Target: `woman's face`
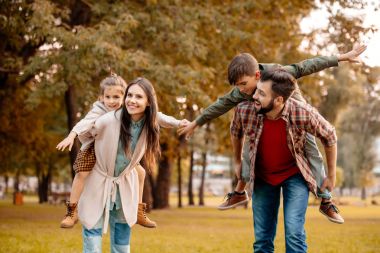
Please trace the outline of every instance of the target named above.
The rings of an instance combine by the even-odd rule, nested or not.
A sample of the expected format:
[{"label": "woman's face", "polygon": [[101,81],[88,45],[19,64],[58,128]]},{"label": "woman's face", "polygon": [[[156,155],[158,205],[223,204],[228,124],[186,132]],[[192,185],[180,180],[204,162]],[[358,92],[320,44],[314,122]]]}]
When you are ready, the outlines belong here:
[{"label": "woman's face", "polygon": [[131,116],[132,120],[137,121],[141,119],[143,117],[146,107],[149,106],[147,96],[143,89],[137,84],[133,84],[133,85],[129,87],[126,97],[125,101],[125,105],[128,112]]}]

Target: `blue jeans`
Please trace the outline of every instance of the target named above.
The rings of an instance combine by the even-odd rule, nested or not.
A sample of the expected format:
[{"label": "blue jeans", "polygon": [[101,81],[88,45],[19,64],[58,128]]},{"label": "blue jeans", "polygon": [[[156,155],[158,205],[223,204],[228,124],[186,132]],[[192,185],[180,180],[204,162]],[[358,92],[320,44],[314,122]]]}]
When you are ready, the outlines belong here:
[{"label": "blue jeans", "polygon": [[274,252],[274,242],[276,231],[281,189],[283,193],[283,204],[285,231],[286,253],[292,253],[307,252],[306,235],[304,227],[306,210],[307,209],[309,192],[305,181],[301,175],[298,174],[289,178],[276,187],[266,183],[259,179],[255,180],[254,190],[252,196],[252,205],[254,225],[254,230],[255,240],[253,247],[255,253],[261,253]]},{"label": "blue jeans", "polygon": [[[315,138],[312,134],[306,133],[306,142],[304,147],[305,153],[310,165],[310,168],[315,179],[318,187],[318,191],[317,193],[318,197],[327,199],[331,199],[331,193],[326,189],[323,193],[319,190],[326,176],[323,160],[323,158],[318,149]],[[249,146],[249,141],[246,137],[243,148],[242,171],[242,178],[244,182],[249,182],[250,178],[250,169]]]},{"label": "blue jeans", "polygon": [[[111,249],[111,253],[130,253],[130,243],[131,229],[127,223],[125,222],[122,209],[113,209],[110,213],[109,223],[110,229],[110,233],[111,241],[110,239]],[[103,217],[101,217],[98,223],[91,229],[87,229],[83,228],[83,253],[98,253],[102,252],[102,233]]]}]

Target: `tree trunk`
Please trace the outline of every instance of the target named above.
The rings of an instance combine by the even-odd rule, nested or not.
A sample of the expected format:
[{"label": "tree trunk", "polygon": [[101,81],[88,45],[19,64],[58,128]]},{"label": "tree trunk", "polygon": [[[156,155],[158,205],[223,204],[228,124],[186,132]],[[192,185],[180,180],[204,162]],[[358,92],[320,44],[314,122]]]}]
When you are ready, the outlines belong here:
[{"label": "tree trunk", "polygon": [[84,1],[79,0],[75,0],[71,2],[71,8],[70,6],[71,11],[70,20],[70,25],[73,26],[81,25],[85,25],[89,23],[91,19],[91,7]]},{"label": "tree trunk", "polygon": [[20,172],[20,169],[17,169],[16,172],[14,184],[14,192],[18,192],[20,191],[19,188]]},{"label": "tree trunk", "polygon": [[48,200],[48,192],[51,175],[52,174],[48,173],[46,175],[43,173],[40,177],[38,181],[38,187],[39,203],[46,203]]},{"label": "tree trunk", "polygon": [[207,160],[207,154],[208,153],[204,152],[202,154],[202,168],[201,181],[199,189],[199,206],[204,206],[204,186],[206,170]]},{"label": "tree trunk", "polygon": [[188,197],[189,205],[192,206],[194,205],[194,201],[193,186],[193,174],[194,158],[194,154],[193,145],[191,146],[190,157],[189,175],[188,190]]},{"label": "tree trunk", "polygon": [[159,169],[157,179],[156,188],[154,194],[154,199],[153,208],[156,209],[161,209],[168,208],[169,206],[170,181],[171,173],[172,161],[169,156],[165,153],[168,149],[167,145],[168,144],[165,143],[161,144],[162,155],[159,164]]},{"label": "tree trunk", "polygon": [[8,192],[8,186],[9,178],[8,174],[5,174],[4,178],[5,182],[5,190],[4,194],[6,195]]},{"label": "tree trunk", "polygon": [[180,153],[177,159],[178,176],[178,208],[182,208],[182,175],[181,160],[181,155]]},{"label": "tree trunk", "polygon": [[[72,27],[80,25],[85,26],[90,22],[91,18],[91,8],[85,1],[77,0],[73,0],[70,4],[70,10],[71,8],[70,17],[70,24]],[[76,105],[76,101],[75,90],[73,85],[69,85],[65,93],[65,100],[69,131],[74,127],[77,121],[76,119],[76,115],[78,111]],[[72,178],[74,178],[75,174],[73,167],[74,162],[77,154],[79,150],[79,144],[76,140],[70,152],[71,172]]]},{"label": "tree trunk", "polygon": [[361,192],[361,198],[362,200],[366,200],[366,188],[364,187],[362,187]]},{"label": "tree trunk", "polygon": [[152,190],[153,186],[151,184],[151,180],[152,179],[148,178],[152,176],[149,174],[147,174],[145,178],[144,184],[143,195],[143,202],[147,204],[147,212],[149,212],[151,211],[152,201],[153,203]]},{"label": "tree trunk", "polygon": [[51,180],[51,174],[52,168],[50,163],[48,166],[48,171],[45,173],[43,170],[41,163],[36,163],[36,175],[38,179],[38,191],[39,203],[45,203],[48,201],[48,197],[49,187]]},{"label": "tree trunk", "polygon": [[184,146],[185,140],[184,136],[180,136],[179,139],[179,146],[177,158],[177,167],[178,173],[177,172],[178,193],[178,207],[181,208],[182,208],[182,169],[181,165],[182,157],[182,152],[181,152]]},{"label": "tree trunk", "polygon": [[[74,86],[70,85],[65,93],[65,99],[67,118],[69,132],[76,124],[76,119],[77,109],[75,105],[75,91]],[[74,178],[75,174],[73,167],[74,161],[75,163],[76,156],[79,150],[79,145],[77,141],[76,140],[69,154],[70,155],[71,171],[72,178]]]},{"label": "tree trunk", "polygon": [[205,151],[202,152],[202,168],[201,181],[199,191],[199,206],[204,206],[204,187],[206,170],[207,162],[207,149],[209,141],[209,136],[210,126],[208,123],[207,126],[205,136]]}]

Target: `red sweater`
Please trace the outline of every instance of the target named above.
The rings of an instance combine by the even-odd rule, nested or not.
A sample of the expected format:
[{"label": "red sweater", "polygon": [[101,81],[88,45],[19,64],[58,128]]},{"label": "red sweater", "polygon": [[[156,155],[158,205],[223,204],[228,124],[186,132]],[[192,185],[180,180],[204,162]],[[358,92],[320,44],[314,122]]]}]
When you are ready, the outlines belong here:
[{"label": "red sweater", "polygon": [[259,141],[256,159],[256,174],[259,178],[272,185],[276,185],[280,184],[288,178],[298,173],[299,173],[295,158],[292,156],[287,143],[287,136],[286,123],[283,119],[271,120],[264,118],[263,130]]}]

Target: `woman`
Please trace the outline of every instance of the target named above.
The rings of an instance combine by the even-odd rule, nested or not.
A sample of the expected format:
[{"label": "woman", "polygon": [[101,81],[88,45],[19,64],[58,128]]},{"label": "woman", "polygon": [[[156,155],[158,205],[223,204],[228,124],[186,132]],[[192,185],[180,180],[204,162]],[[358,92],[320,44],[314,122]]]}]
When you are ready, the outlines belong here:
[{"label": "woman", "polygon": [[102,233],[107,233],[108,223],[110,224],[111,244],[111,252],[130,252],[130,228],[136,223],[139,198],[138,189],[138,177],[136,169],[142,159],[149,170],[155,166],[155,158],[159,152],[159,126],[157,120],[157,101],[154,89],[151,83],[146,78],[138,78],[128,84],[124,97],[122,109],[115,112],[110,112],[100,117],[92,130],[80,136],[82,142],[89,138],[95,138],[96,165],[86,180],[86,185],[78,205],[79,218],[83,225],[83,245],[84,252],[101,252],[101,243]]}]

